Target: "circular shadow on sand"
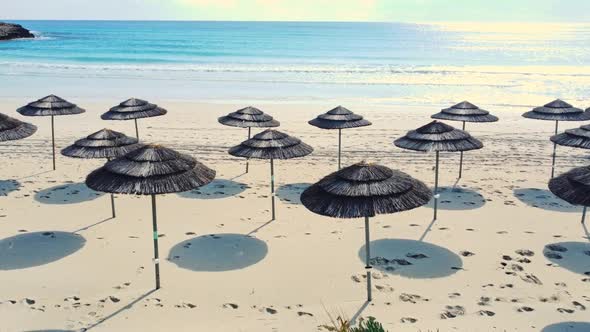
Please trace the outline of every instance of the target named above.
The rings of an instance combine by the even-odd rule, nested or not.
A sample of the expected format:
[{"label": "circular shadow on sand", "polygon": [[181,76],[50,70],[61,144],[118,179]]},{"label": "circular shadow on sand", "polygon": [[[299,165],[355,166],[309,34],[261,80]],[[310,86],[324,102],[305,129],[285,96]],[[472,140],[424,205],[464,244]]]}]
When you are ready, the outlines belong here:
[{"label": "circular shadow on sand", "polygon": [[[486,201],[483,195],[474,190],[460,187],[438,187],[440,197],[438,203],[438,209],[445,210],[470,210],[479,208],[485,205]],[[432,209],[434,205],[434,198],[426,205]]]},{"label": "circular shadow on sand", "polygon": [[56,231],[48,231],[46,232],[39,232],[25,233],[17,235],[0,240],[0,270],[12,270],[28,268],[47,264],[58,260],[70,255],[79,250],[85,245],[86,240],[80,235],[72,233]]},{"label": "circular shadow on sand", "polygon": [[292,184],[287,184],[279,187],[276,192],[276,196],[283,202],[290,204],[301,204],[300,196],[304,190],[308,188],[312,184],[308,183],[294,183]]},{"label": "circular shadow on sand", "polygon": [[267,255],[268,249],[266,243],[253,237],[240,234],[229,234],[212,234],[196,237],[179,243],[172,248],[168,256],[168,260],[173,263],[182,268],[197,271],[225,271],[241,269],[257,263],[263,259]]},{"label": "circular shadow on sand", "polygon": [[[453,274],[462,268],[462,261],[459,256],[445,248],[425,242],[405,239],[383,239],[370,242],[371,257],[371,265],[378,270],[388,273],[398,275],[409,278],[436,278],[445,277]],[[362,246],[359,251],[359,256],[364,263],[365,258],[365,246]]]},{"label": "circular shadow on sand", "polygon": [[38,202],[46,204],[75,204],[96,199],[104,194],[99,192],[94,191],[89,188],[83,183],[73,183],[69,184],[65,184],[44,189],[36,193],[34,197]]},{"label": "circular shadow on sand", "polygon": [[520,188],[513,191],[514,196],[522,202],[530,206],[546,210],[564,212],[581,212],[583,208],[572,205],[560,199],[548,190],[535,188]]},{"label": "circular shadow on sand", "polygon": [[590,277],[590,242],[560,242],[546,245],[543,252],[544,256],[550,261],[558,265],[563,268],[573,272],[586,275]]},{"label": "circular shadow on sand", "polygon": [[200,199],[219,199],[237,195],[244,191],[249,187],[245,184],[225,179],[216,179],[204,186],[190,191],[178,193],[178,195],[185,198]]},{"label": "circular shadow on sand", "polygon": [[20,182],[19,181],[10,179],[12,180],[0,180],[0,196],[8,196],[11,192],[19,190],[21,186]]},{"label": "circular shadow on sand", "polygon": [[541,332],[586,332],[590,331],[590,322],[561,322],[559,323],[551,324],[542,329]]}]

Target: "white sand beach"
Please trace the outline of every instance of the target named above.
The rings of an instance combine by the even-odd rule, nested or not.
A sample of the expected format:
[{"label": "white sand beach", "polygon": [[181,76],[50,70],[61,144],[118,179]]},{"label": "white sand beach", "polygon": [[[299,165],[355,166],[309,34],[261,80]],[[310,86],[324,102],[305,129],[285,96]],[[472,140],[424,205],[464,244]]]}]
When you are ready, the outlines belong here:
[{"label": "white sand beach", "polygon": [[[553,122],[522,119],[527,107],[493,107],[470,100],[501,118],[498,123],[468,124],[467,130],[485,144],[483,149],[466,153],[463,178],[457,182],[458,154],[442,153],[440,183],[443,188],[438,220],[432,225],[432,208],[428,205],[408,212],[371,218],[372,255],[376,259],[373,302],[365,303],[363,220],[338,220],[312,214],[301,205],[298,194],[311,183],[336,170],[337,133],[308,126],[307,121],[337,105],[272,103],[255,105],[281,122],[279,129],[313,146],[315,151],[305,158],[275,162],[277,189],[277,220],[270,222],[269,163],[251,160],[249,174],[244,174],[244,161],[227,155],[227,149],[245,139],[247,130],[219,125],[216,118],[248,105],[150,100],[168,109],[168,115],[139,121],[142,139],[188,153],[218,172],[215,181],[197,191],[158,196],[162,288],[154,293],[150,197],[116,195],[117,218],[111,220],[109,196],[91,191],[83,183],[87,174],[103,162],[58,156],[56,171],[51,171],[51,142],[49,118],[22,118],[14,110],[31,100],[13,99],[0,101],[1,112],[38,125],[39,131],[28,139],[0,144],[2,163],[0,179],[0,332],[19,331],[320,331],[331,315],[354,319],[373,315],[390,331],[590,331],[590,233],[580,224],[581,210],[554,197],[547,189],[551,161]],[[430,121],[430,115],[440,110],[427,106],[378,106],[344,105],[373,122],[373,126],[343,131],[343,165],[366,160],[403,171],[432,186],[434,182],[434,154],[412,153],[392,146],[393,140]],[[100,114],[121,100],[107,99],[99,103],[91,100],[70,100],[87,109],[85,114],[56,117],[56,143],[60,149],[104,127],[134,135],[133,121],[100,121]],[[588,163],[586,152],[558,146],[557,174]],[[561,122],[561,131],[581,124]],[[551,101],[538,99],[537,105]],[[459,128],[461,123],[446,122]]]}]

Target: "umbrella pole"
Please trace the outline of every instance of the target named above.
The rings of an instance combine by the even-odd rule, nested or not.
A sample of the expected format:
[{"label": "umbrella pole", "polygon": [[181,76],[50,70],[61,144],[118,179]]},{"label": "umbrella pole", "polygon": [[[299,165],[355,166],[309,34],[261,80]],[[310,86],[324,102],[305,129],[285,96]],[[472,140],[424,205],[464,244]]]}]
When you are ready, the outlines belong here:
[{"label": "umbrella pole", "polygon": [[341,130],[339,127],[338,132],[338,170],[342,169],[341,168]]},{"label": "umbrella pole", "polygon": [[438,196],[438,187],[439,167],[439,151],[436,151],[436,155],[435,172],[435,180],[434,199],[434,220],[438,219],[437,218],[437,214]]},{"label": "umbrella pole", "polygon": [[[461,179],[462,175],[463,156],[464,151],[460,151],[460,163],[459,174],[458,178]],[[465,121],[463,121],[462,130],[465,131]]]},{"label": "umbrella pole", "polygon": [[270,160],[271,181],[271,191],[272,211],[272,219],[270,220],[275,220],[275,202],[274,183],[274,165],[272,157]]},{"label": "umbrella pole", "polygon": [[51,124],[52,140],[53,166],[53,170],[56,170],[56,165],[55,148],[55,144],[54,125],[54,117],[52,114],[51,119]]},{"label": "umbrella pole", "polygon": [[[112,217],[113,219],[116,218],[115,205],[114,194],[112,193],[110,194],[111,198],[111,203],[112,213]],[[107,158],[107,161],[110,161],[111,159],[112,158]]]},{"label": "umbrella pole", "polygon": [[154,254],[155,274],[156,290],[160,288],[160,278],[159,263],[158,240],[157,222],[156,205],[156,196],[153,194],[151,195],[152,205],[153,230],[154,250]]},{"label": "umbrella pole", "polygon": [[372,301],[372,297],[371,276],[371,271],[372,267],[370,263],[370,236],[369,221],[369,217],[365,215],[365,239],[366,245],[365,243],[366,255],[366,265],[365,267],[366,271],[367,283],[367,301]]},{"label": "umbrella pole", "polygon": [[[554,142],[552,159],[552,163],[551,178],[555,177],[554,176],[555,168],[556,150],[556,145],[558,145]],[[558,133],[558,122],[560,121],[556,121],[555,124],[555,135],[559,134]]]},{"label": "umbrella pole", "polygon": [[587,207],[585,205],[583,208],[583,211],[581,223],[584,224],[585,224],[585,220]]},{"label": "umbrella pole", "polygon": [[[249,159],[246,159],[246,169],[245,173],[248,173],[249,171]],[[251,127],[248,127],[248,141],[251,137]]]},{"label": "umbrella pole", "polygon": [[136,137],[139,142],[139,137],[138,128],[137,119],[134,119],[135,125]]}]

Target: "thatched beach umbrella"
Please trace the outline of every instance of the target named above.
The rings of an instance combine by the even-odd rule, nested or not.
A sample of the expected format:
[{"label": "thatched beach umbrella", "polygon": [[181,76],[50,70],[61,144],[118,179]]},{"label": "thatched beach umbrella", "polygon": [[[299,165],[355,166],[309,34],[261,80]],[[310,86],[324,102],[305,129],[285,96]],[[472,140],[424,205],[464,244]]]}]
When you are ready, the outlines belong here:
[{"label": "thatched beach umbrella", "polygon": [[318,116],[314,119],[309,121],[308,123],[316,127],[323,129],[338,129],[338,169],[341,169],[341,133],[342,129],[362,127],[371,125],[372,123],[361,116],[362,115],[355,114],[349,110],[339,105],[338,107]]},{"label": "thatched beach umbrella", "polygon": [[160,116],[167,114],[167,110],[164,109],[155,104],[152,104],[144,100],[135,98],[130,98],[113,107],[108,111],[100,116],[102,120],[134,120],[135,125],[136,137],[139,141],[139,136],[137,119]]},{"label": "thatched beach umbrella", "polygon": [[[251,138],[251,127],[260,128],[270,128],[277,127],[281,124],[271,116],[252,106],[247,107],[243,108],[224,116],[218,118],[218,122],[224,125],[243,128],[248,128],[248,134],[247,139]],[[249,164],[247,159],[246,164],[246,169],[245,173],[248,173],[249,169]]]},{"label": "thatched beach umbrella", "polygon": [[151,195],[153,228],[154,254],[156,289],[160,288],[159,256],[158,245],[158,236],[156,206],[156,195],[188,191],[207,184],[215,178],[215,171],[207,167],[192,157],[161,146],[149,144],[134,150],[123,156],[109,161],[102,167],[89,174],[86,180],[86,185],[93,190],[110,193],[145,195]]},{"label": "thatched beach umbrella", "polygon": [[53,170],[56,170],[55,149],[54,116],[80,114],[85,112],[85,110],[61,98],[54,95],[49,95],[18,109],[16,111],[25,116],[51,116],[52,149],[53,155]]},{"label": "thatched beach umbrella", "polygon": [[[475,122],[479,123],[484,122],[494,122],[498,121],[498,117],[492,115],[486,110],[481,109],[477,106],[467,101],[464,101],[449,108],[442,109],[441,112],[432,115],[431,118],[442,120],[457,121],[462,121],[462,130],[465,130],[466,122]],[[458,178],[462,178],[463,151],[460,151],[460,161],[459,174]]]},{"label": "thatched beach umbrella", "polygon": [[272,220],[275,220],[275,202],[274,179],[274,159],[289,159],[306,156],[313,151],[312,147],[304,143],[299,139],[276,130],[268,129],[255,135],[251,138],[234,147],[229,150],[229,154],[239,157],[262,159],[270,159],[271,188]]},{"label": "thatched beach umbrella", "polygon": [[[559,99],[557,99],[543,106],[535,108],[532,110],[521,115],[526,118],[551,121],[555,121],[555,135],[558,135],[558,129],[559,121],[585,121],[590,120],[590,112],[574,107],[568,103]],[[552,158],[552,163],[551,178],[554,178],[555,169],[556,147],[557,143],[554,142]]]},{"label": "thatched beach umbrella", "polygon": [[549,190],[558,197],[573,205],[579,205],[583,206],[583,213],[581,221],[584,225],[587,207],[590,206],[590,166],[581,167],[575,168],[554,178],[549,181]]},{"label": "thatched beach umbrella", "polygon": [[0,142],[23,139],[32,135],[37,131],[37,127],[33,124],[27,123],[0,113]]},{"label": "thatched beach umbrella", "polygon": [[466,131],[460,130],[441,122],[435,121],[430,123],[415,130],[410,131],[404,136],[394,141],[394,144],[398,147],[415,151],[430,152],[436,152],[435,171],[434,208],[434,221],[437,217],[437,206],[439,196],[438,191],[439,152],[451,152],[468,151],[482,148],[483,144],[478,140],[474,138]]},{"label": "thatched beach umbrella", "polygon": [[[107,129],[103,129],[78,140],[73,144],[61,150],[62,155],[75,158],[93,159],[100,158],[105,158],[109,160],[122,156],[129,152],[141,147],[136,138],[129,137],[122,133]],[[114,194],[111,193],[112,218],[116,217],[114,198]]]},{"label": "thatched beach umbrella", "polygon": [[317,214],[337,218],[365,218],[365,236],[367,287],[367,300],[372,301],[371,288],[370,239],[369,218],[381,214],[390,214],[413,209],[428,203],[432,196],[431,190],[423,183],[402,172],[379,165],[362,162],[344,168],[325,177],[305,190],[301,196],[301,202],[308,209]]}]

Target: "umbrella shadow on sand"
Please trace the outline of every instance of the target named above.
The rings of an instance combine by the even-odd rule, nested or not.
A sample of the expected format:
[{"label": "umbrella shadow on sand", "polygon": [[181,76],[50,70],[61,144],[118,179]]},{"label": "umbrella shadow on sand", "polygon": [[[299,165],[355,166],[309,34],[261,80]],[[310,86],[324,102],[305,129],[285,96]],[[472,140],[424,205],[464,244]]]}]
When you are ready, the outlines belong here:
[{"label": "umbrella shadow on sand", "polygon": [[276,195],[281,201],[290,204],[297,204],[297,205],[301,204],[300,196],[304,190],[308,188],[312,184],[308,183],[294,183],[292,184],[286,184],[281,186],[277,188]]},{"label": "umbrella shadow on sand", "polygon": [[37,192],[34,197],[36,201],[46,204],[75,204],[93,200],[103,195],[104,194],[92,190],[85,185],[85,183],[68,183],[41,190],[42,191]]},{"label": "umbrella shadow on sand", "polygon": [[241,269],[253,265],[257,263],[266,257],[268,250],[266,243],[253,237],[245,235],[225,233],[226,234],[213,234],[205,235],[186,240],[175,245],[170,251],[167,259],[181,268],[195,271],[227,271]]},{"label": "umbrella shadow on sand", "polygon": [[550,211],[567,212],[581,212],[583,208],[572,205],[562,200],[546,189],[530,188],[520,188],[513,191],[515,197],[524,203],[530,206]]},{"label": "umbrella shadow on sand", "polygon": [[553,324],[547,326],[542,329],[541,332],[583,332],[590,331],[590,322],[561,322]]},{"label": "umbrella shadow on sand", "polygon": [[[438,193],[440,196],[438,203],[438,209],[445,210],[469,210],[481,208],[485,205],[486,201],[482,194],[472,189],[460,187],[438,187]],[[434,197],[426,206],[430,208],[434,208]]]},{"label": "umbrella shadow on sand", "polygon": [[8,196],[11,192],[16,191],[18,191],[21,186],[20,182],[16,180],[11,179],[9,180],[0,180],[0,196]]},{"label": "umbrella shadow on sand", "polygon": [[0,240],[0,270],[12,270],[28,268],[47,264],[61,259],[74,253],[82,248],[85,245],[86,239],[80,235],[72,233],[56,231],[47,231],[45,232],[39,232],[25,233],[6,238]]},{"label": "umbrella shadow on sand", "polygon": [[548,260],[562,268],[566,269],[572,272],[585,275],[590,278],[590,242],[560,242],[546,245],[543,252],[544,255]]},{"label": "umbrella shadow on sand", "polygon": [[206,185],[193,190],[184,192],[178,193],[178,195],[185,198],[198,199],[220,199],[228,197],[235,196],[245,191],[248,187],[248,185],[230,180],[224,179],[216,179]]},{"label": "umbrella shadow on sand", "polygon": [[[405,239],[381,239],[370,242],[371,256],[371,265],[375,268],[385,273],[403,276],[403,277],[420,279],[425,278],[438,278],[450,276],[462,268],[462,261],[459,256],[447,249],[430,243],[420,241]],[[364,263],[365,255],[365,245],[359,249],[359,257]]]}]

